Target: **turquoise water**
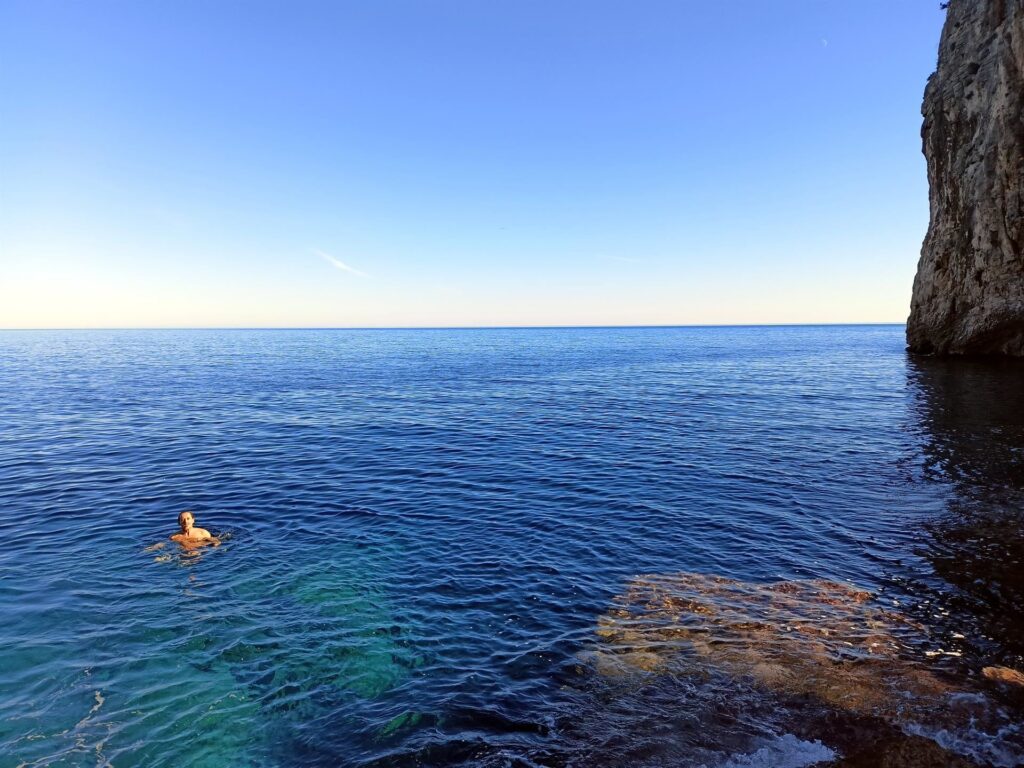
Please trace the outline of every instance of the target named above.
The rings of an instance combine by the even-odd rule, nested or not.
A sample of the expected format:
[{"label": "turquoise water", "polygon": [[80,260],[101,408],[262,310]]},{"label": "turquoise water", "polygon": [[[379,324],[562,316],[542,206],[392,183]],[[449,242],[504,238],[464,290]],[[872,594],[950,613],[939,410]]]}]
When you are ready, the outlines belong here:
[{"label": "turquoise water", "polygon": [[[688,680],[686,698],[663,682],[624,689],[591,664],[598,620],[637,574],[695,572],[754,582],[826,578],[854,585],[919,622],[921,659],[941,648],[945,676],[973,679],[984,665],[1024,666],[1021,502],[1024,498],[1024,372],[1017,366],[909,359],[898,327],[356,331],[123,331],[0,332],[0,765],[231,766],[424,765],[655,765],[725,765],[783,734],[776,719],[753,713],[741,729],[706,718],[731,692]],[[183,508],[225,540],[218,548],[188,554],[165,542]],[[1014,719],[1014,701],[986,691]],[[997,736],[973,732],[973,749]]]}]

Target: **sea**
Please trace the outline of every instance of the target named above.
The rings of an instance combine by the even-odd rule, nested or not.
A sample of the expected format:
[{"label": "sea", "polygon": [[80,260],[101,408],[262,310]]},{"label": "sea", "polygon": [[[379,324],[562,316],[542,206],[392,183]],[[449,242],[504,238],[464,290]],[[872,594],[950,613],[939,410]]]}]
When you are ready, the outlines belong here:
[{"label": "sea", "polygon": [[[1022,689],[983,670],[1024,670],[1024,365],[990,360],[941,360],[907,355],[902,325],[845,326],[319,330],[101,330],[0,332],[0,766],[680,766],[689,767],[854,765],[862,745],[903,755],[924,750],[975,765],[1024,765]],[[168,539],[186,508],[221,545],[185,550]]]}]

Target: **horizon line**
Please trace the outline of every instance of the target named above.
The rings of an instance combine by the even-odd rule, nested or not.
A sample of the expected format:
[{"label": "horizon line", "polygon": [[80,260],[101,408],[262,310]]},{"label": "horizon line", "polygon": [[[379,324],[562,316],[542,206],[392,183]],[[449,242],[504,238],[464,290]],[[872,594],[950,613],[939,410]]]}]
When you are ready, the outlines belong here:
[{"label": "horizon line", "polygon": [[280,331],[343,330],[347,331],[376,330],[551,330],[598,329],[748,328],[771,327],[785,328],[818,327],[897,326],[906,326],[906,321],[868,321],[864,322],[754,323],[705,323],[683,324],[592,324],[556,325],[463,325],[385,326],[92,326],[70,327],[2,327],[0,332],[75,331],[253,331],[259,330]]}]

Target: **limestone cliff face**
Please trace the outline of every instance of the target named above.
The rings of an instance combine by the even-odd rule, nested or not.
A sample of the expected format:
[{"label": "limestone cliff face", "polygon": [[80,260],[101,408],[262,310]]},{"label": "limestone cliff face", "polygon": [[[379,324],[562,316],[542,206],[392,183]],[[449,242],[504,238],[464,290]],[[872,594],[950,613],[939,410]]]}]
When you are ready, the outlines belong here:
[{"label": "limestone cliff face", "polygon": [[1024,356],[1024,110],[1024,0],[951,0],[941,39],[937,71],[929,79],[924,96],[922,136],[930,186],[930,221],[915,279],[907,335],[908,346],[914,352],[948,354],[1000,354]]}]

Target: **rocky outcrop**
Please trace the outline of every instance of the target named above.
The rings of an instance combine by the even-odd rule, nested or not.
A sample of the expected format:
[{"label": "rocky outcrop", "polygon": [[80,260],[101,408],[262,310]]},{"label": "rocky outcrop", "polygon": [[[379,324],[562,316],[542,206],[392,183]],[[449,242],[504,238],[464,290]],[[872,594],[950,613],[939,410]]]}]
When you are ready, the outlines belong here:
[{"label": "rocky outcrop", "polygon": [[930,186],[930,221],[915,279],[907,335],[909,350],[920,353],[1024,355],[1024,102],[1024,0],[951,0],[941,39],[937,71],[930,78],[924,95],[922,136]]},{"label": "rocky outcrop", "polygon": [[[835,768],[966,768],[977,765],[1024,766],[1024,733],[1019,730],[1021,707],[1002,694],[1016,692],[1016,670],[989,666],[981,676],[965,665],[959,651],[936,647],[926,628],[866,592],[825,580],[794,580],[759,584],[718,576],[686,572],[636,576],[598,620],[594,650],[580,654],[602,678],[612,681],[642,680],[645,698],[630,701],[633,710],[661,701],[675,701],[680,728],[661,726],[661,733],[677,735],[699,723],[700,745],[725,745],[727,750],[751,751],[733,725],[742,720],[751,731],[768,728],[810,744],[824,745],[836,755]],[[779,765],[762,752],[766,760],[730,760],[726,765]],[[682,759],[657,765],[700,765]],[[665,688],[665,681],[677,681],[678,689]],[[594,764],[638,764],[609,761]]]},{"label": "rocky outcrop", "polygon": [[814,699],[829,708],[896,719],[906,716],[911,708],[933,720],[931,710],[945,707],[945,697],[955,689],[911,654],[905,642],[916,635],[915,625],[896,612],[882,610],[872,603],[870,594],[839,583],[824,581],[788,581],[760,584],[695,573],[638,576],[616,600],[612,609],[599,619],[600,652],[594,658],[596,669],[611,676],[633,670],[695,674],[709,678],[714,671],[755,682],[760,687],[803,700]]}]

